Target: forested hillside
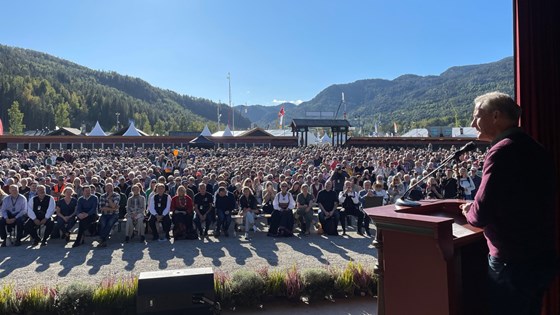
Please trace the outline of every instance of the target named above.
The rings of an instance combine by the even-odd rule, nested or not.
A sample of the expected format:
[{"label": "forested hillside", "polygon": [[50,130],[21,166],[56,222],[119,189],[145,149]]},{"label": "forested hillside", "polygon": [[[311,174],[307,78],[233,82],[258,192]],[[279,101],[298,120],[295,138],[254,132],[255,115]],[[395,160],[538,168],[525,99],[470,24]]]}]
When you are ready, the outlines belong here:
[{"label": "forested hillside", "polygon": [[[119,120],[122,127],[132,118],[138,127],[149,133],[165,134],[170,130],[193,131],[200,131],[207,122],[213,130],[217,120],[217,104],[206,99],[178,94],[172,91],[157,88],[138,78],[120,75],[114,72],[96,71],[43,53],[0,45],[0,116],[7,132],[9,126],[8,111],[14,102],[18,102],[26,129],[52,129],[56,126],[84,127],[89,131],[98,119],[105,131],[116,127],[116,113],[120,113]],[[236,128],[248,128],[251,122],[236,112],[235,117]],[[223,115],[222,122],[227,121],[229,115]]]}]

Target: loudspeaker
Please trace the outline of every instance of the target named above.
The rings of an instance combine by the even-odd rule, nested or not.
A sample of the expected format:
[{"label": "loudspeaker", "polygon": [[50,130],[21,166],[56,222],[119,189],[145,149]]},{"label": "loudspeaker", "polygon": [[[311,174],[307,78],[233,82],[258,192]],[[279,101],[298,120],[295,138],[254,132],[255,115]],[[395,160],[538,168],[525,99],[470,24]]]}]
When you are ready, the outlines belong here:
[{"label": "loudspeaker", "polygon": [[171,270],[141,273],[138,280],[137,303],[137,314],[214,314],[219,313],[219,304],[214,304],[215,297],[214,288],[214,276],[212,268],[191,268],[193,269]]}]

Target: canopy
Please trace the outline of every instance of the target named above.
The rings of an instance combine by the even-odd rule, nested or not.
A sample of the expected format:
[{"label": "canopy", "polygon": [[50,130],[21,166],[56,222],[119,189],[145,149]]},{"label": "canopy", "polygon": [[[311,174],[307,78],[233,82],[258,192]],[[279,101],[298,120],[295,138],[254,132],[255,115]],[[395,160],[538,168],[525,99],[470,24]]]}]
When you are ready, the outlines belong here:
[{"label": "canopy", "polygon": [[207,148],[213,148],[215,145],[215,143],[209,139],[202,135],[199,135],[199,136],[190,141],[189,144],[190,147]]},{"label": "canopy", "polygon": [[131,122],[128,129],[127,130],[123,135],[124,136],[141,136],[141,135],[136,128],[133,121],[131,121]]},{"label": "canopy", "polygon": [[98,121],[97,121],[94,127],[88,135],[89,136],[106,136],[106,134],[101,127]]},{"label": "canopy", "polygon": [[224,137],[233,137],[233,134],[230,129],[229,126],[226,126],[226,127],[222,135]]},{"label": "canopy", "polygon": [[205,126],[203,130],[200,135],[203,136],[207,137],[208,136],[212,136],[212,135],[208,127],[208,125],[205,125]]}]

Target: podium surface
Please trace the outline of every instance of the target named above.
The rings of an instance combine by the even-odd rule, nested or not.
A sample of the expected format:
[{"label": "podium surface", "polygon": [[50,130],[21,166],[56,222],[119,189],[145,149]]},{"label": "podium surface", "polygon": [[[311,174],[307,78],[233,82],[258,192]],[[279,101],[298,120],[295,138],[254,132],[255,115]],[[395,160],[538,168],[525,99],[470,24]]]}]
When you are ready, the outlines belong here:
[{"label": "podium surface", "polygon": [[364,209],[377,228],[375,244],[378,251],[378,262],[376,268],[378,278],[378,315],[389,315],[414,314],[421,315],[456,315],[485,314],[487,309],[484,292],[488,250],[482,229],[469,225],[458,207],[466,201],[460,200],[423,200],[420,207],[397,207],[393,205]]}]

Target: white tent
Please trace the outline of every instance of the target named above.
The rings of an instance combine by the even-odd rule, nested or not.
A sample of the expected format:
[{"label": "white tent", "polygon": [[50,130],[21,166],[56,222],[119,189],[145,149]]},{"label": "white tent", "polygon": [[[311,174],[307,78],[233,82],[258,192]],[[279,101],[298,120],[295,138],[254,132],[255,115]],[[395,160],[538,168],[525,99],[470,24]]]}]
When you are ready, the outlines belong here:
[{"label": "white tent", "polygon": [[205,136],[205,137],[212,136],[212,135],[207,125],[206,124],[203,130],[200,135]]},{"label": "white tent", "polygon": [[222,135],[224,137],[233,137],[233,134],[230,129],[229,126],[226,126],[226,127]]},{"label": "white tent", "polygon": [[89,136],[106,136],[106,134],[102,129],[98,121],[97,121],[94,127],[88,135]]},{"label": "white tent", "polygon": [[136,128],[133,121],[131,121],[131,122],[128,129],[127,130],[123,135],[124,136],[141,136],[141,135]]},{"label": "white tent", "polygon": [[326,132],[323,137],[320,139],[320,143],[327,144],[332,144],[332,140],[328,135]]}]

